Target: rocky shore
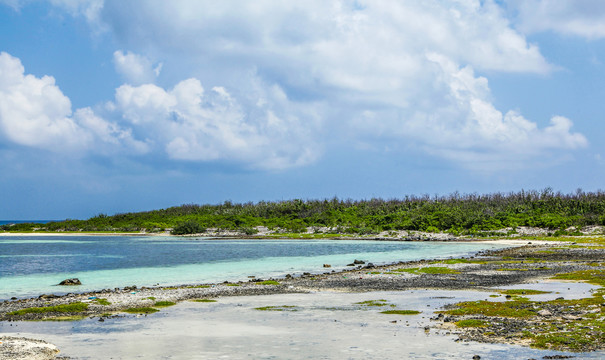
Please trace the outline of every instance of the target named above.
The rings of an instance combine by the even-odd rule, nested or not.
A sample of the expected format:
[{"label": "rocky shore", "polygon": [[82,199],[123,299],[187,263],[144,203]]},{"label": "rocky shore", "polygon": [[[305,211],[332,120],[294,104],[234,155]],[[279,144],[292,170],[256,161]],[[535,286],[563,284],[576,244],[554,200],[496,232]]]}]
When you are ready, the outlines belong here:
[{"label": "rocky shore", "polygon": [[[317,275],[309,274],[273,279],[250,278],[249,282],[212,284],[194,284],[175,287],[130,287],[86,293],[76,293],[59,296],[46,294],[36,298],[0,302],[0,321],[95,318],[101,321],[109,317],[121,316],[125,313],[149,313],[178,302],[189,300],[209,300],[220,297],[297,293],[326,290],[347,292],[392,291],[415,289],[438,289],[449,290],[470,289],[494,292],[494,288],[570,274],[593,274],[585,279],[568,275],[568,280],[586,280],[601,286],[605,278],[605,245],[602,238],[583,244],[570,241],[563,243],[533,243],[529,240],[524,246],[480,253],[470,258],[405,262],[379,267],[359,261],[348,270],[334,273],[326,266],[325,273]],[[457,333],[461,341],[499,342],[573,351],[589,351],[605,349],[605,300],[602,293],[597,291],[592,298],[584,302],[561,299],[548,302],[530,301],[522,295],[501,295],[507,299],[494,300],[525,311],[523,316],[507,316],[507,312],[457,311],[462,306],[453,304],[441,314],[433,319],[433,327]],[[570,335],[577,326],[585,330],[582,334],[592,341],[577,341]],[[8,359],[6,352],[8,348],[4,340],[0,347],[0,359]],[[473,320],[462,324],[475,324],[479,326],[459,326],[461,320]],[[39,359],[53,358],[54,354],[48,354]]]}]

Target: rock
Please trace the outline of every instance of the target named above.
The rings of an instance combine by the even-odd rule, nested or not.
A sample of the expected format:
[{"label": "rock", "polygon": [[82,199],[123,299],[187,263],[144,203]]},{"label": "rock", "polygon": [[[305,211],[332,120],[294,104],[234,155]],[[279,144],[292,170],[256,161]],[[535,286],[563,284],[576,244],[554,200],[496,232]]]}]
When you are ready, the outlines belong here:
[{"label": "rock", "polygon": [[19,337],[5,336],[0,336],[0,359],[36,359],[38,360],[55,359],[59,351],[56,346],[41,340],[31,339]]},{"label": "rock", "polygon": [[365,264],[365,261],[355,259],[353,263],[353,264],[358,265]]},{"label": "rock", "polygon": [[544,309],[539,311],[538,310],[538,315],[543,316],[552,316],[552,313],[548,310]]},{"label": "rock", "polygon": [[69,286],[82,285],[80,280],[77,278],[72,278],[70,279],[66,279],[60,282],[59,285],[64,286]]},{"label": "rock", "polygon": [[368,263],[365,267],[365,268],[370,269],[375,268],[375,265],[372,263]]},{"label": "rock", "polygon": [[472,359],[475,360],[479,360],[482,358],[478,355],[474,355]]},{"label": "rock", "polygon": [[60,296],[52,294],[44,294],[37,297],[40,299],[52,299],[59,298]]},{"label": "rock", "polygon": [[326,268],[331,268],[331,265],[329,264],[323,264],[323,267]]},{"label": "rock", "polygon": [[355,266],[355,264],[353,263],[349,263],[351,264],[347,264],[346,266]]}]

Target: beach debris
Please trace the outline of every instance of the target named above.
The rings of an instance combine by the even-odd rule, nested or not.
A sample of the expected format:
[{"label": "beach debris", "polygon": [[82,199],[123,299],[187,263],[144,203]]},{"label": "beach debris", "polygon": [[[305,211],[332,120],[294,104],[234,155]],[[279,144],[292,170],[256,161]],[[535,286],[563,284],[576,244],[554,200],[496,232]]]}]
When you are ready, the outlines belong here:
[{"label": "beach debris", "polygon": [[81,281],[77,278],[72,278],[70,279],[66,279],[60,282],[58,285],[65,286],[69,286],[82,285]]},{"label": "beach debris", "polygon": [[94,300],[98,298],[95,296],[91,296],[87,298],[90,300]]}]

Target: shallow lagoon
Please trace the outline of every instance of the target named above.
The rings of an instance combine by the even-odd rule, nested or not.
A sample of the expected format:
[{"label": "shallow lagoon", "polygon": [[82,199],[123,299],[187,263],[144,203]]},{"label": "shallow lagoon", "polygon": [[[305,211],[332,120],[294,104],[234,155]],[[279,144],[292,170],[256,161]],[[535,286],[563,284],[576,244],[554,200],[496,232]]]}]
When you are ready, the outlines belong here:
[{"label": "shallow lagoon", "polygon": [[[124,359],[385,359],[472,359],[474,355],[480,355],[482,359],[541,359],[545,356],[560,355],[574,356],[574,359],[603,359],[605,352],[585,353],[568,353],[556,351],[531,349],[519,346],[470,342],[456,342],[456,337],[443,330],[430,329],[427,333],[423,327],[431,324],[430,318],[434,316],[433,312],[447,303],[488,298],[489,293],[473,291],[411,290],[394,292],[346,293],[322,292],[303,294],[231,297],[219,298],[217,303],[203,303],[185,302],[145,317],[129,315],[100,322],[96,318],[75,322],[24,322],[0,323],[0,332],[46,340],[57,345],[62,350],[61,354],[79,359],[98,359],[101,353],[103,358]],[[404,316],[379,314],[383,308],[358,306],[356,302],[383,299],[397,308],[422,311],[419,315]],[[295,306],[295,311],[259,311],[254,308],[278,305]]]},{"label": "shallow lagoon", "polygon": [[[243,240],[182,237],[142,236],[39,236],[0,236],[0,300],[16,297],[31,297],[46,293],[60,294],[74,291],[78,292],[135,285],[139,286],[172,285],[248,280],[248,276],[267,277],[282,277],[287,274],[316,273],[326,272],[322,264],[332,264],[331,270],[342,270],[355,259],[361,259],[378,265],[402,261],[443,258],[466,255],[487,249],[501,248],[507,245],[479,243],[375,241],[337,240]],[[64,279],[76,277],[82,281],[82,286],[68,288],[54,286]]]}]

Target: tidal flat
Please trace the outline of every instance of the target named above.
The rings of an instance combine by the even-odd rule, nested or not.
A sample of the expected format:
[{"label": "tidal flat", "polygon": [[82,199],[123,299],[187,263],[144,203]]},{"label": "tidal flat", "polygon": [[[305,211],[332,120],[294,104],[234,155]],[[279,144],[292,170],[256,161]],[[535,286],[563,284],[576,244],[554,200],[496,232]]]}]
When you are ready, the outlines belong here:
[{"label": "tidal flat", "polygon": [[[555,356],[572,356],[579,359],[599,359],[605,357],[604,306],[603,289],[605,248],[601,240],[584,243],[566,242],[535,242],[520,247],[483,252],[472,257],[405,262],[383,266],[360,264],[348,271],[284,278],[258,279],[232,284],[205,284],[163,288],[131,288],[50,298],[0,302],[0,332],[7,335],[45,340],[58,346],[62,356],[78,359],[95,359],[101,353],[115,359],[146,358],[295,358],[357,359],[434,358],[470,359],[477,355],[484,359],[540,359]],[[28,312],[23,309],[65,305],[72,303],[83,303],[89,305],[76,313]],[[175,302],[174,306],[160,308],[157,313],[123,312],[133,308],[152,308],[159,302]],[[68,315],[84,315],[86,319],[75,322],[33,321],[26,320],[47,320]],[[583,344],[576,336],[592,336],[591,341]],[[484,310],[480,305],[488,309],[505,309],[501,312]],[[216,300],[216,302],[199,302],[194,300]],[[104,299],[103,304],[90,298]]]}]

